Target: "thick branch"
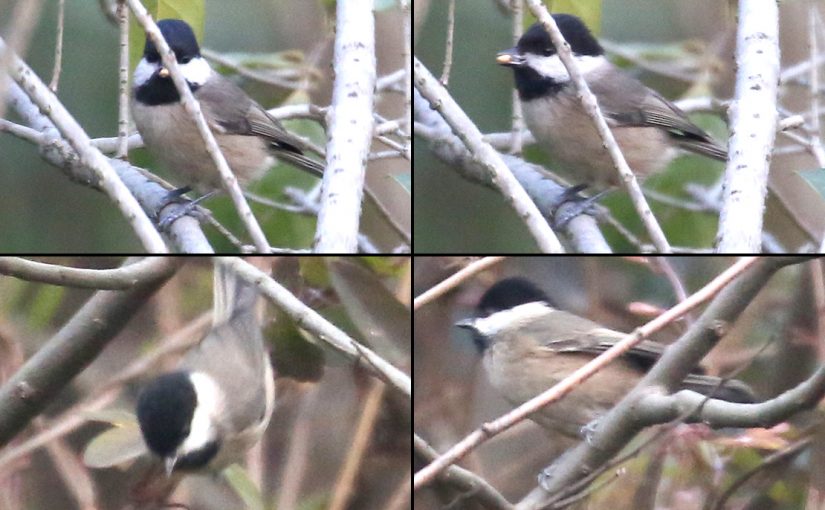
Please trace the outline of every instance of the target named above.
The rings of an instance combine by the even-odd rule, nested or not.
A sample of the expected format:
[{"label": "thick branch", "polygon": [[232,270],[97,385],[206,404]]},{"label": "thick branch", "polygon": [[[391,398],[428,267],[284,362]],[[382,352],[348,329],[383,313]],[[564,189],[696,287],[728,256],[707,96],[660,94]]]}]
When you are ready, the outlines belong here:
[{"label": "thick branch", "polygon": [[374,19],[371,1],[351,1],[337,3],[336,30],[334,60],[335,78],[331,105],[327,112],[327,124],[329,128],[327,148],[327,166],[329,170],[324,173],[321,206],[318,216],[314,245],[314,252],[331,253],[357,253],[359,227],[366,166],[374,127],[374,93],[376,76],[375,55]]},{"label": "thick branch", "polygon": [[97,290],[127,290],[145,278],[149,277],[157,271],[155,262],[151,259],[145,259],[117,269],[102,270],[73,268],[59,265],[38,262],[16,257],[0,257],[0,273],[26,280],[55,285],[84,288],[91,288]]},{"label": "thick branch", "polygon": [[31,357],[0,389],[0,446],[5,445],[35,417],[84,369],[89,365],[147,300],[175,271],[180,264],[179,259],[169,258],[150,259],[155,270],[127,291],[99,291],[84,305],[60,331]]},{"label": "thick branch", "polygon": [[[147,252],[164,253],[168,251],[161,237],[134,197],[117,176],[108,160],[92,143],[90,138],[65,107],[38,77],[30,67],[16,55],[9,53],[4,57],[10,60],[9,74],[39,108],[43,112],[49,117],[65,140],[70,144],[86,167],[93,171],[101,188],[123,215]],[[5,43],[0,38],[0,54],[12,51],[7,49]]]},{"label": "thick branch", "polygon": [[729,159],[724,176],[724,197],[719,223],[717,251],[731,253],[760,252],[768,181],[768,175],[775,138],[778,115],[776,106],[780,67],[778,5],[774,2],[743,0],[739,2],[739,21],[737,33],[737,71],[735,96],[730,108],[730,124]]},{"label": "thick branch", "polygon": [[686,415],[683,421],[704,423],[714,428],[727,427],[770,427],[788,418],[801,410],[813,408],[825,394],[825,367],[819,367],[812,376],[794,388],[772,399],[756,404],[738,404],[715,399],[708,400],[706,396],[685,389],[672,395],[651,394],[644,397],[638,402],[637,417],[643,422],[649,424],[663,423]]}]

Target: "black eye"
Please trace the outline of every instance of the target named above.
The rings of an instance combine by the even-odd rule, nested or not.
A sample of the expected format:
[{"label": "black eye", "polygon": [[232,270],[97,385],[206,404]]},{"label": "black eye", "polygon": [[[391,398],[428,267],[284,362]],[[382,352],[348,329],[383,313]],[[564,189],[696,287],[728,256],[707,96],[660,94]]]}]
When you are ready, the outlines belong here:
[{"label": "black eye", "polygon": [[191,61],[191,57],[187,57],[189,56],[185,57],[182,57],[180,62],[183,64],[186,64],[190,62]]},{"label": "black eye", "polygon": [[552,56],[554,52],[553,53],[553,49],[548,48],[543,51],[543,55],[546,56]]}]

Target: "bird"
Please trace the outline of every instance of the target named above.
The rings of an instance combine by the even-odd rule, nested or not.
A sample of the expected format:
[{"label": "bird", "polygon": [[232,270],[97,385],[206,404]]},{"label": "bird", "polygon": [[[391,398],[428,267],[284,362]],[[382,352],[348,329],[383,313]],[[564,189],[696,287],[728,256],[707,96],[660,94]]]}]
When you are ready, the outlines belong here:
[{"label": "bird", "polygon": [[242,459],[245,452],[259,440],[267,426],[275,406],[275,387],[273,370],[265,346],[258,315],[259,295],[254,285],[240,278],[221,261],[216,259],[214,272],[213,325],[204,338],[184,355],[177,369],[158,376],[145,384],[138,395],[136,413],[142,436],[149,452],[163,464],[166,473],[218,472],[229,465]]},{"label": "bird", "polygon": [[[305,145],[300,138],[286,130],[283,125],[234,83],[213,70],[201,53],[197,40],[190,25],[181,19],[162,19],[156,24],[170,47],[191,91],[199,103],[204,116],[231,170],[241,185],[245,187],[261,178],[279,159],[320,178],[325,166],[303,154],[301,148]],[[133,74],[133,88],[131,107],[134,121],[147,149],[169,170],[181,179],[183,186],[174,191],[176,196],[194,189],[205,194],[223,189],[220,176],[193,121],[183,107],[169,71],[163,64],[156,46],[147,35],[142,57]]]},{"label": "bird", "polygon": [[[626,336],[593,321],[555,307],[545,293],[529,280],[521,277],[510,277],[497,282],[484,293],[476,307],[476,317],[457,322],[458,327],[469,329],[483,359],[484,368],[491,385],[514,406],[520,405],[550,388]],[[559,401],[546,406],[529,417],[549,433],[579,439],[584,428],[597,420],[631,391],[662,354],[665,346],[653,341],[645,340],[582,383]],[[688,389],[723,400],[742,403],[755,402],[755,397],[749,386],[739,380],[725,380],[704,374],[698,369],[683,380],[679,389]]]},{"label": "bird", "polygon": [[[640,181],[664,169],[681,152],[688,151],[721,161],[727,160],[727,150],[703,130],[690,121],[685,113],[657,92],[608,61],[602,47],[579,17],[567,14],[552,14],[553,18],[571,49],[573,57],[598,104],[631,170]],[[609,190],[619,184],[619,175],[592,121],[583,108],[576,89],[547,32],[540,23],[534,23],[519,39],[516,46],[497,54],[497,63],[512,69],[526,124],[539,146],[550,155],[576,184],[597,191]]]}]

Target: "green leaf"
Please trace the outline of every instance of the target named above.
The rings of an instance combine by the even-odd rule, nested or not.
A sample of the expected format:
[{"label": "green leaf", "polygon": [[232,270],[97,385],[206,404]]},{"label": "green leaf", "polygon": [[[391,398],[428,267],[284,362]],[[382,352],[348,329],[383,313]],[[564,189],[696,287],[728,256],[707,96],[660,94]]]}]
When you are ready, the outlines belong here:
[{"label": "green leaf", "polygon": [[242,500],[246,508],[250,510],[265,510],[263,498],[259,490],[250,478],[245,470],[237,464],[233,464],[223,471],[223,475],[231,486]]},{"label": "green leaf", "polygon": [[44,327],[50,323],[62,301],[65,291],[64,287],[47,285],[39,287],[36,292],[36,296],[31,300],[31,305],[28,315],[31,325],[38,327]]},{"label": "green leaf", "polygon": [[397,0],[375,0],[374,5],[374,11],[382,11],[397,7],[398,3]]},{"label": "green leaf", "polygon": [[303,280],[312,287],[325,288],[330,285],[330,277],[328,269],[322,257],[299,257],[300,274]]},{"label": "green leaf", "polygon": [[89,442],[83,452],[83,461],[86,466],[93,468],[107,468],[126,464],[147,452],[138,424],[134,419],[132,424],[113,427],[101,433]]},{"label": "green leaf", "polygon": [[566,13],[573,14],[581,18],[587,27],[596,35],[600,34],[601,24],[602,0],[553,0],[546,3],[553,13]]},{"label": "green leaf", "polygon": [[825,197],[825,168],[818,168],[820,169],[806,170],[797,172],[820,196]]},{"label": "green leaf", "polygon": [[258,70],[278,70],[286,68],[291,68],[297,65],[303,65],[306,63],[305,54],[301,51],[291,49],[278,52],[238,52],[220,53],[221,58],[228,60],[234,65]]},{"label": "green leaf", "polygon": [[302,330],[299,330],[293,322],[285,317],[279,317],[279,319],[272,322],[265,330],[265,336],[270,342],[276,372],[279,377],[288,377],[300,381],[317,381],[322,378],[325,366],[325,353],[322,347],[318,345],[316,339]]},{"label": "green leaf", "polygon": [[411,173],[403,173],[405,174],[395,175],[393,177],[405,190],[408,194],[411,193]]},{"label": "green leaf", "polygon": [[136,416],[133,412],[123,409],[108,408],[94,411],[86,412],[82,415],[91,421],[103,422],[118,427],[124,426],[137,425],[137,420]]}]

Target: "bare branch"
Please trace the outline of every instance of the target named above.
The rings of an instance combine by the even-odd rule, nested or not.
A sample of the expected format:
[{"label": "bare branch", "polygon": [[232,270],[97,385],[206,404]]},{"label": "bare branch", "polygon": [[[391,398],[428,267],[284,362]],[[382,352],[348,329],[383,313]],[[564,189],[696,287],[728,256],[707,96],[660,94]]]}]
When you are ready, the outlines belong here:
[{"label": "bare branch", "polygon": [[53,398],[63,390],[73,378],[92,362],[108,343],[127,323],[151,294],[173,275],[181,261],[174,258],[156,258],[151,260],[154,271],[126,291],[99,291],[83,306],[61,330],[32,356],[0,389],[0,446],[5,445],[37,416]]}]

